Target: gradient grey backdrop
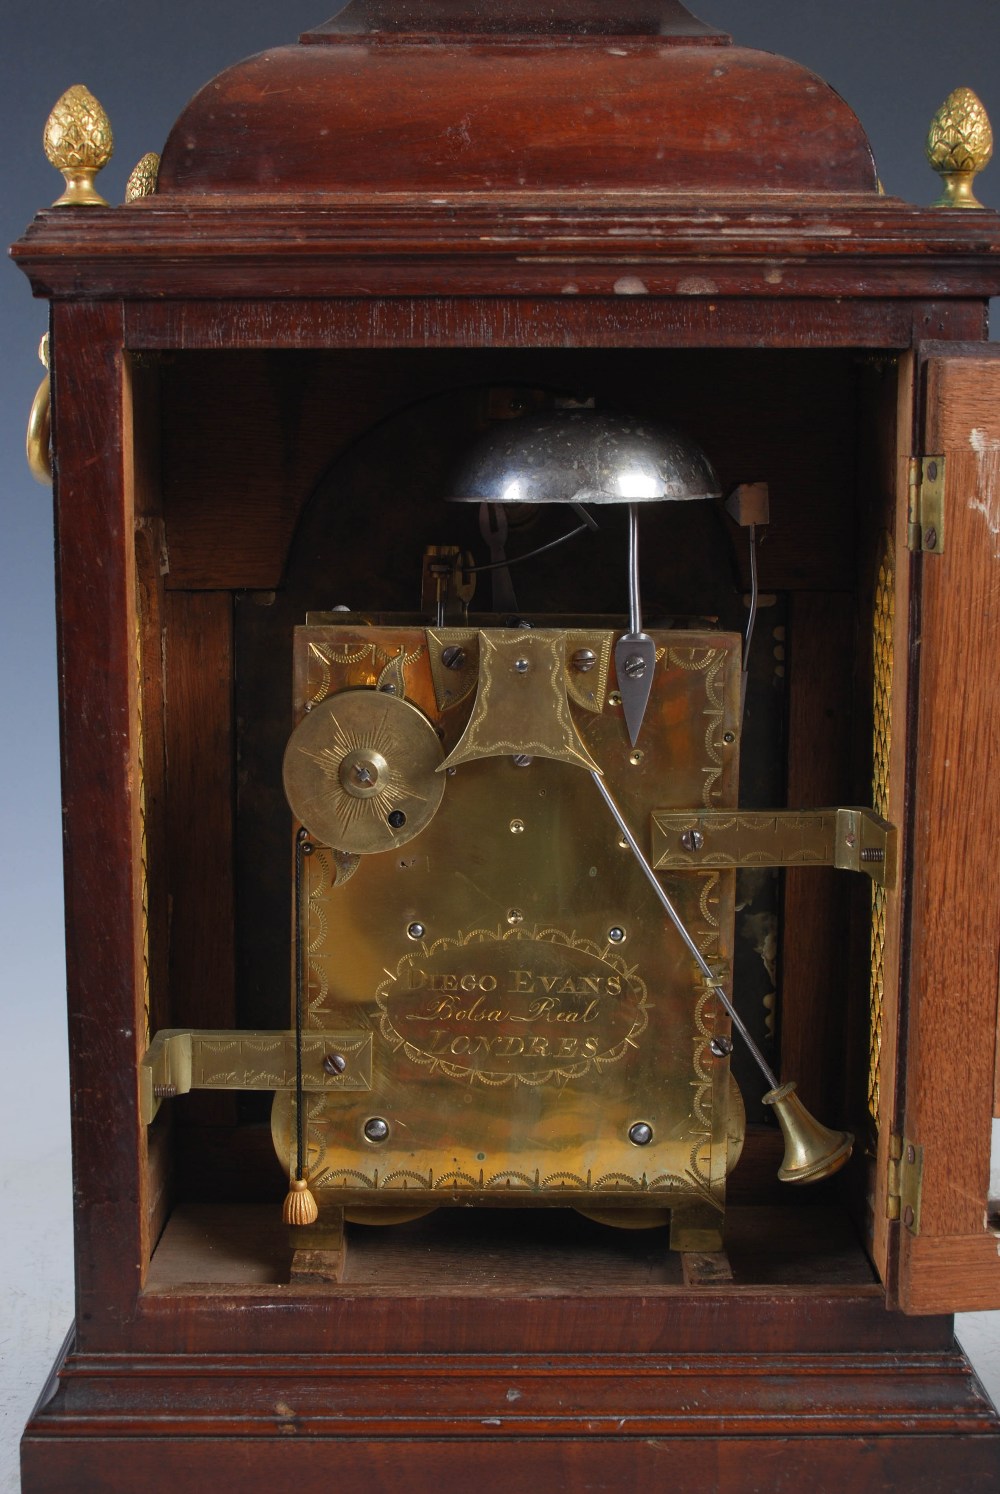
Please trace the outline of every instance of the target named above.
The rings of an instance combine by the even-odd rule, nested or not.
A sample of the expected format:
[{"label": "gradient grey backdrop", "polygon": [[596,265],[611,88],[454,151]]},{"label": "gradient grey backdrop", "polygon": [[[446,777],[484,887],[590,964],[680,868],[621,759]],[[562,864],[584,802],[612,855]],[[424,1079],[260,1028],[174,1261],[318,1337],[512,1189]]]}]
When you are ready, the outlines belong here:
[{"label": "gradient grey backdrop", "polygon": [[[71,1312],[66,1070],[63,982],[51,494],[30,479],[23,457],[24,422],[41,373],[34,350],[46,325],[44,304],[32,302],[27,281],[9,263],[0,269],[3,338],[0,377],[0,899],[0,1264],[4,1285],[0,1324],[0,1490],[16,1489],[15,1441]],[[6,0],[3,11],[0,239],[9,244],[62,187],[41,151],[41,132],[50,107],[69,84],[84,82],[107,109],[115,131],[116,155],[97,183],[110,202],[120,202],[128,172],[143,152],[160,149],[174,118],[194,91],[229,63],[269,46],[284,44],[337,9],[336,0],[246,0],[178,0],[154,5],[150,0]],[[868,130],[885,190],[922,204],[936,197],[936,180],[922,159],[929,118],[951,88],[965,84],[977,90],[1000,129],[1000,2],[965,0],[951,8],[935,0],[704,0],[692,6],[704,19],[729,28],[738,42],[786,54],[818,71],[850,102]],[[987,1363],[996,1317],[982,1315],[962,1325],[979,1363]],[[979,195],[990,205],[1000,202],[1000,162],[983,177]]]}]

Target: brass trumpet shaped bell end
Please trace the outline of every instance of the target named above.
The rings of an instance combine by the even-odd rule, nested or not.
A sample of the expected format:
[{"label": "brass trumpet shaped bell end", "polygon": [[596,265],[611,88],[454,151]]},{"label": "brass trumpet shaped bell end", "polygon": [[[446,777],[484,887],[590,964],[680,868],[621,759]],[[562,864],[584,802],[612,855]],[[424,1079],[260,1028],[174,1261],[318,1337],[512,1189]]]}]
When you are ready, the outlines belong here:
[{"label": "brass trumpet shaped bell end", "polygon": [[854,1140],[852,1133],[832,1130],[822,1125],[810,1114],[797,1095],[795,1083],[789,1082],[763,1095],[763,1102],[773,1107],[785,1140],[785,1153],[778,1175],[780,1181],[795,1183],[808,1183],[818,1181],[838,1171],[851,1156]]}]

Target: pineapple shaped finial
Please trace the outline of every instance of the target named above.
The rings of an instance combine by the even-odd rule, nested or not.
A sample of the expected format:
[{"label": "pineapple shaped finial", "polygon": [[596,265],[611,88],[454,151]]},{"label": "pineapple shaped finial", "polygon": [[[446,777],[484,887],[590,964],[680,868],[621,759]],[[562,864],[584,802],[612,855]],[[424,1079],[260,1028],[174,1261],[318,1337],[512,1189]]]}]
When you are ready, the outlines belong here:
[{"label": "pineapple shaped finial", "polygon": [[155,194],[157,187],[157,180],[161,157],[156,152],[148,152],[142,156],[130,174],[126,186],[124,199],[126,203],[134,202],[144,197]]},{"label": "pineapple shaped finial", "polygon": [[66,188],[54,206],[77,205],[108,205],[94,187],[94,177],[110,160],[113,150],[113,136],[107,114],[87,88],[78,84],[67,90],[56,103],[46,123],[43,138],[46,157],[66,178]]},{"label": "pineapple shaped finial", "polygon": [[961,87],[951,93],[931,120],[926,150],[929,163],[942,177],[943,193],[934,206],[943,207],[982,208],[973,191],[974,178],[989,163],[993,150],[993,138],[989,118],[981,101],[971,88]]}]

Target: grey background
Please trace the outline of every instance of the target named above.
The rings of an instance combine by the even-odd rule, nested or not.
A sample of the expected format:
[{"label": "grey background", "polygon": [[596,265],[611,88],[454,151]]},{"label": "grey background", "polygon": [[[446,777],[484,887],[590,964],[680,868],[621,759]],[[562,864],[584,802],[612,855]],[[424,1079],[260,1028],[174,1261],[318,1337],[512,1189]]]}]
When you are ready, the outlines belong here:
[{"label": "grey background", "polygon": [[[47,319],[18,270],[0,265],[0,381],[0,1055],[0,1269],[4,1283],[0,1313],[0,1491],[17,1489],[16,1439],[71,1315],[67,1080],[64,1019],[51,501],[49,491],[31,480],[23,457],[24,423],[41,371],[34,354]],[[110,202],[120,201],[128,172],[144,151],[159,150],[186,99],[225,66],[265,47],[284,44],[337,9],[332,0],[237,3],[233,0],[91,0],[85,5],[67,0],[5,0],[2,75],[3,128],[0,152],[0,239],[9,244],[62,187],[41,151],[41,132],[50,107],[69,84],[83,81],[108,109],[116,139],[115,157],[97,184]],[[786,54],[818,71],[850,102],[868,131],[886,191],[922,204],[934,200],[937,182],[922,158],[929,117],[952,88],[965,84],[977,91],[1000,128],[1000,5],[994,0],[966,0],[951,9],[933,0],[702,0],[695,12],[732,31],[738,43]],[[997,1396],[1000,1387],[999,1314],[963,1318],[960,1329]],[[1000,163],[981,178],[982,201],[1000,203]]]}]

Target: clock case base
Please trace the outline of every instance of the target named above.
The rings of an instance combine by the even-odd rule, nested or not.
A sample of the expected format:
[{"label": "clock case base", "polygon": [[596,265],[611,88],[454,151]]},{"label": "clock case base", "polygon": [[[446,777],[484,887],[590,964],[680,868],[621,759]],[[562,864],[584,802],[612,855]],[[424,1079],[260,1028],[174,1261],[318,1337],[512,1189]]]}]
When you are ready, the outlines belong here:
[{"label": "clock case base", "polygon": [[[808,1306],[786,1294],[749,1293],[744,1300],[708,1288],[695,1302],[668,1304],[583,1293],[556,1299],[493,1298],[485,1314],[482,1299],[434,1304],[439,1330],[453,1333],[463,1350],[431,1354],[415,1348],[412,1332],[398,1332],[398,1352],[77,1354],[69,1342],[21,1442],[24,1491],[130,1491],[188,1480],[196,1487],[248,1491],[285,1487],[310,1490],[438,1489],[442,1477],[510,1489],[556,1480],[568,1491],[687,1488],[705,1491],[863,1490],[993,1490],[1000,1479],[1000,1422],[952,1336],[951,1318],[907,1319],[884,1311],[877,1290],[820,1293]],[[572,1342],[571,1353],[537,1347]],[[818,1342],[841,1344],[818,1352]]]}]

